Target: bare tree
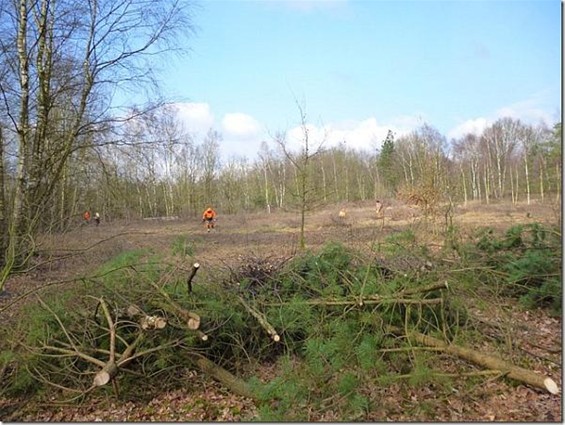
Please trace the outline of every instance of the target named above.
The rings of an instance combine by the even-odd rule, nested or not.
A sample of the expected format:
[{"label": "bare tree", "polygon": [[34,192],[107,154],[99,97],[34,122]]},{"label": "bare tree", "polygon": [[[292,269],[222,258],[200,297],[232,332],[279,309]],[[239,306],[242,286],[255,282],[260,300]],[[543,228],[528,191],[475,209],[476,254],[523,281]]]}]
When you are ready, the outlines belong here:
[{"label": "bare tree", "polygon": [[300,115],[300,126],[302,139],[299,154],[293,154],[289,149],[287,145],[286,134],[282,133],[278,134],[275,140],[282,150],[286,158],[290,161],[294,168],[296,174],[297,188],[297,195],[299,204],[300,218],[300,228],[299,245],[302,250],[306,247],[305,239],[305,219],[307,211],[311,208],[313,194],[310,186],[312,175],[312,159],[322,151],[322,146],[325,140],[325,136],[321,141],[318,141],[315,149],[312,148],[312,142],[310,139],[310,130],[308,126],[307,119],[304,109],[299,102],[296,102]]},{"label": "bare tree", "polygon": [[496,196],[499,200],[504,196],[505,190],[505,184],[507,176],[507,171],[509,167],[509,161],[517,145],[518,133],[520,126],[520,122],[511,118],[501,118],[483,132],[484,139],[487,144],[492,160],[493,158],[496,174]]},{"label": "bare tree", "polygon": [[33,247],[32,242],[45,217],[45,212],[54,201],[54,193],[74,152],[92,147],[98,134],[108,131],[116,116],[111,107],[116,104],[115,93],[127,87],[149,87],[146,83],[154,83],[155,56],[180,49],[177,45],[180,36],[189,32],[191,28],[187,5],[178,0],[165,0],[157,2],[149,0],[86,0],[82,2],[71,0],[17,0],[0,3],[0,50],[2,54],[0,61],[0,95],[3,101],[0,108],[8,118],[7,132],[11,133],[17,142],[15,184],[9,208],[6,204],[4,213],[8,219],[8,240],[3,269],[0,273],[0,289],[13,268],[25,266]]},{"label": "bare tree", "polygon": [[198,156],[201,164],[203,188],[204,189],[202,201],[200,202],[208,204],[213,203],[216,199],[216,192],[217,188],[215,184],[218,173],[221,165],[220,156],[220,144],[222,137],[220,133],[210,128],[200,147]]}]

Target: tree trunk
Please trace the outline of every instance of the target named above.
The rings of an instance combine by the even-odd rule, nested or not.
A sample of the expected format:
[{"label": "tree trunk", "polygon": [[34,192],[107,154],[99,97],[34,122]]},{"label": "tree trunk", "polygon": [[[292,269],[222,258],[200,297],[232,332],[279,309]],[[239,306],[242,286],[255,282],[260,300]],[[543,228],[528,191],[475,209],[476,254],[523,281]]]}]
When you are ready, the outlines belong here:
[{"label": "tree trunk", "polygon": [[466,206],[468,202],[468,195],[467,190],[466,177],[463,169],[463,165],[461,163],[460,165],[460,170],[461,174],[462,184],[464,199],[464,205]]},{"label": "tree trunk", "polygon": [[[5,253],[8,241],[7,226],[7,206],[5,202],[5,190],[4,177],[5,173],[4,166],[4,143],[2,127],[0,125],[0,269],[5,265]],[[2,285],[0,282],[0,292],[2,292]]]},{"label": "tree trunk", "polygon": [[530,205],[531,199],[531,189],[529,172],[528,161],[528,151],[526,151],[524,155],[524,164],[525,178],[526,188],[527,200],[527,204]]}]

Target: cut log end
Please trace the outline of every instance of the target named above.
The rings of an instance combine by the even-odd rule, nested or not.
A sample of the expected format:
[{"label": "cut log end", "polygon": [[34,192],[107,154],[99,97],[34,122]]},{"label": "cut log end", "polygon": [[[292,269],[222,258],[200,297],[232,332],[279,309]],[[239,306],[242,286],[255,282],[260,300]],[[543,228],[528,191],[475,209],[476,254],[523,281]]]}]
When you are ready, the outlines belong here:
[{"label": "cut log end", "polygon": [[156,316],[144,316],[140,321],[140,322],[142,329],[146,330],[151,329],[162,329],[166,327],[167,323],[167,321],[163,318]]},{"label": "cut log end", "polygon": [[111,363],[106,364],[103,369],[97,372],[93,380],[93,385],[97,387],[106,385],[117,375],[118,371],[118,366],[113,362],[109,362]]},{"label": "cut log end", "polygon": [[193,266],[193,268],[198,269],[200,266],[200,264],[198,263],[194,263]]},{"label": "cut log end", "polygon": [[188,329],[193,330],[197,330],[200,326],[200,320],[195,318],[189,318],[187,322],[187,325]]},{"label": "cut log end", "polygon": [[99,371],[95,376],[93,381],[93,385],[98,387],[106,385],[110,380],[110,375],[108,372],[104,371]]},{"label": "cut log end", "polygon": [[547,378],[544,380],[544,384],[549,393],[556,395],[557,394],[559,394],[559,389],[556,383],[551,378]]},{"label": "cut log end", "polygon": [[279,342],[280,340],[280,336],[278,334],[274,334],[276,335],[273,335],[272,339],[276,342]]}]

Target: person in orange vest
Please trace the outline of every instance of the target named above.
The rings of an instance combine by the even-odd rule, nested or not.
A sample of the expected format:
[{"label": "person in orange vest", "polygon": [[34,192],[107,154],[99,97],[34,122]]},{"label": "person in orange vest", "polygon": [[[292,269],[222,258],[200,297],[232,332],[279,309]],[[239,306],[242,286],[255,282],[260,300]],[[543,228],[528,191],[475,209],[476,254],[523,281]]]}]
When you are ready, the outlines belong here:
[{"label": "person in orange vest", "polygon": [[217,215],[215,211],[210,207],[208,207],[204,212],[202,218],[202,222],[206,224],[207,232],[211,232],[209,231],[214,228],[214,224],[216,220]]},{"label": "person in orange vest", "polygon": [[89,223],[90,221],[91,216],[90,211],[86,210],[83,215],[83,218],[86,223]]}]

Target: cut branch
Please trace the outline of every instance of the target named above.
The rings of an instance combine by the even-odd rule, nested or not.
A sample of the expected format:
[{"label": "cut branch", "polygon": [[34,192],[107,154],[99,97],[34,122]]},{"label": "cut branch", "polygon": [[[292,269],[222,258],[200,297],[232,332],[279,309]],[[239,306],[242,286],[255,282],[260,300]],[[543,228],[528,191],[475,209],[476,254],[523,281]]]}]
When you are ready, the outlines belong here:
[{"label": "cut branch", "polygon": [[176,313],[179,316],[186,321],[187,328],[191,330],[195,330],[199,329],[201,321],[200,316],[195,313],[189,311],[185,309],[176,302],[161,288],[153,282],[149,283],[165,298]]},{"label": "cut branch", "polygon": [[[497,370],[506,375],[510,378],[538,388],[544,389],[552,394],[558,394],[560,391],[556,383],[551,378],[540,375],[530,370],[519,367],[506,362],[499,358],[481,353],[469,348],[448,344],[440,340],[427,335],[416,332],[410,332],[407,337],[421,344],[428,346],[441,348],[447,353],[455,355],[479,365],[492,370]],[[397,327],[390,327],[390,332],[398,335],[404,334],[403,330]]]},{"label": "cut branch", "polygon": [[161,316],[153,315],[148,315],[144,312],[137,305],[133,304],[127,308],[126,313],[129,318],[137,320],[139,324],[143,330],[152,329],[161,329],[165,328],[167,324],[167,320]]},{"label": "cut branch", "polygon": [[105,385],[115,378],[118,372],[118,367],[116,363],[110,360],[99,372],[97,372],[93,380],[93,386],[101,386]]},{"label": "cut branch", "polygon": [[120,367],[123,367],[132,360],[135,349],[143,339],[143,334],[139,333],[133,343],[129,344],[121,355],[118,354],[119,360],[116,362],[112,355],[110,359],[99,372],[97,372],[93,380],[93,386],[102,386],[107,384],[112,381],[117,376]]},{"label": "cut branch", "polygon": [[234,393],[246,397],[253,399],[256,398],[255,396],[249,387],[245,382],[221,367],[199,354],[195,353],[191,353],[190,356],[196,366],[203,372],[211,376],[224,385]]},{"label": "cut branch", "polygon": [[243,306],[252,316],[256,318],[259,323],[271,337],[273,341],[278,342],[280,341],[280,337],[274,327],[269,323],[264,315],[252,307],[242,298],[238,296],[238,299]]},{"label": "cut branch", "polygon": [[194,277],[200,266],[200,264],[198,263],[194,263],[190,273],[187,280],[188,293],[192,293],[192,281]]},{"label": "cut branch", "polygon": [[[360,300],[343,300],[327,299],[329,300],[322,299],[298,301],[293,301],[293,303],[307,305],[344,306],[361,305],[375,305],[391,303],[417,305],[432,305],[441,304],[442,300],[441,298],[422,299],[421,300],[415,299],[389,298],[382,298],[378,296],[369,296]],[[286,302],[280,302],[276,303],[265,303],[266,306],[283,306],[289,304]]]}]

